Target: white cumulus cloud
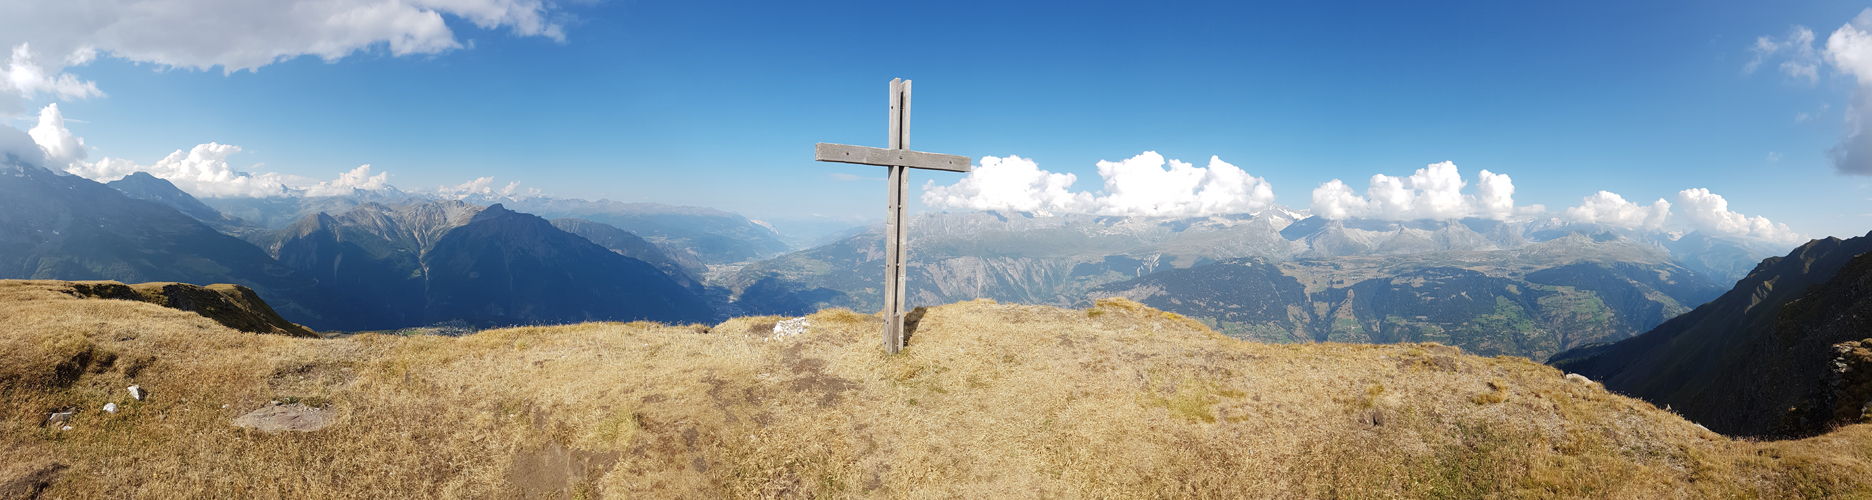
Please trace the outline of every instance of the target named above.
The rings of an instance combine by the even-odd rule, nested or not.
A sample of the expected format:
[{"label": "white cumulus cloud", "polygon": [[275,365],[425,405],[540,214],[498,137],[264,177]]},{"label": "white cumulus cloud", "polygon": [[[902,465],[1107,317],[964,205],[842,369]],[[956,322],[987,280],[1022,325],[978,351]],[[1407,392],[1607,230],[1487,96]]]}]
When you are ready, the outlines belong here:
[{"label": "white cumulus cloud", "polygon": [[[35,55],[29,43],[20,43],[12,46],[9,60],[0,77],[0,93],[11,93],[22,99],[37,99],[41,94],[60,99],[73,100],[105,95],[96,86],[94,82],[81,80],[76,76],[61,71],[65,64],[61,62],[54,63],[50,69],[35,61]],[[0,116],[18,114],[24,111],[17,99],[0,99]],[[80,59],[67,58],[74,61]]]},{"label": "white cumulus cloud", "polygon": [[1169,160],[1167,170],[1165,158],[1155,152],[1147,151],[1135,157],[1117,162],[1101,161],[1097,164],[1107,195],[1096,199],[1097,212],[1104,215],[1177,216],[1197,216],[1225,213],[1254,213],[1272,206],[1275,199],[1269,183],[1213,156],[1205,169],[1177,160]]},{"label": "white cumulus cloud", "polygon": [[366,164],[347,172],[340,173],[338,178],[331,181],[326,181],[304,188],[303,195],[315,197],[352,195],[359,191],[373,191],[382,190],[389,187],[388,182],[389,173],[385,172],[375,175],[371,175],[371,166]]},{"label": "white cumulus cloud", "polygon": [[1872,84],[1872,31],[1872,9],[1865,9],[1852,22],[1842,26],[1828,37],[1825,50],[1825,60],[1842,73],[1856,77],[1852,103],[1847,109],[1844,136],[1839,144],[1828,150],[1828,155],[1838,172],[1853,175],[1872,175],[1872,134],[1866,134],[1865,128],[1872,123],[1872,92],[1868,92],[1867,85]]},{"label": "white cumulus cloud", "polygon": [[999,210],[1033,212],[1044,214],[1061,213],[1085,213],[1093,211],[1094,201],[1090,193],[1069,191],[1077,179],[1076,175],[1068,173],[1054,173],[1039,169],[1034,160],[1013,156],[1002,158],[989,156],[981,159],[981,165],[953,185],[939,186],[933,181],[926,181],[921,199],[923,203],[932,207],[978,210]]},{"label": "white cumulus cloud", "polygon": [[1566,219],[1574,222],[1607,225],[1627,228],[1655,230],[1661,228],[1671,217],[1671,203],[1663,199],[1659,199],[1647,206],[1628,201],[1618,194],[1602,190],[1592,195],[1584,197],[1580,206],[1567,208],[1564,213]]},{"label": "white cumulus cloud", "polygon": [[538,196],[543,192],[539,189],[535,188],[520,189],[521,181],[513,181],[498,189],[492,188],[494,176],[481,177],[455,186],[442,185],[438,188],[437,194],[441,196],[460,200],[475,199],[482,201],[505,200],[514,200],[525,197]]},{"label": "white cumulus cloud", "polygon": [[44,152],[46,167],[55,171],[68,169],[88,156],[86,146],[82,138],[77,137],[66,128],[65,119],[55,103],[42,108],[37,125],[27,131],[32,139]]},{"label": "white cumulus cloud", "polygon": [[492,190],[489,186],[493,181],[493,176],[485,176],[454,186],[443,185],[439,187],[437,193],[443,196],[461,199],[476,195],[486,195],[491,194]]},{"label": "white cumulus cloud", "polygon": [[980,166],[953,185],[941,186],[927,180],[921,200],[933,208],[1028,211],[1043,214],[1066,213],[1094,213],[1103,215],[1187,217],[1226,213],[1254,213],[1273,206],[1274,197],[1270,183],[1214,156],[1206,168],[1175,160],[1167,160],[1156,152],[1146,152],[1127,160],[1097,162],[1098,171],[1104,182],[1104,196],[1070,189],[1078,177],[1069,173],[1055,173],[1040,169],[1034,161],[1016,156],[983,158]]},{"label": "white cumulus cloud", "polygon": [[1516,208],[1513,203],[1514,186],[1510,177],[1485,170],[1481,171],[1475,196],[1462,193],[1467,185],[1455,164],[1447,161],[1422,167],[1406,178],[1377,174],[1370,178],[1365,194],[1361,196],[1341,180],[1335,179],[1322,184],[1313,191],[1311,210],[1317,215],[1331,219],[1364,218],[1395,220],[1477,217],[1504,219],[1517,213],[1540,209],[1532,207]]},{"label": "white cumulus cloud", "polygon": [[[64,72],[67,67],[84,65],[102,55],[167,67],[208,70],[219,66],[225,73],[251,69],[309,54],[331,62],[358,52],[381,49],[393,56],[440,53],[463,47],[448,23],[450,16],[483,29],[507,28],[515,36],[537,36],[564,42],[564,27],[553,19],[557,3],[547,0],[81,0],[0,1],[0,45],[14,50],[2,89],[29,100],[43,93],[67,100],[103,95],[93,83]],[[0,113],[17,114],[18,102],[0,103]]]},{"label": "white cumulus cloud", "polygon": [[1737,212],[1729,211],[1726,199],[1703,188],[1681,190],[1677,195],[1678,205],[1690,226],[1696,230],[1715,235],[1750,238],[1779,243],[1796,243],[1805,241],[1807,237],[1793,231],[1785,224],[1775,223],[1762,216],[1750,217]]},{"label": "white cumulus cloud", "polygon": [[1479,173],[1476,191],[1476,212],[1479,217],[1499,220],[1504,219],[1514,214],[1513,195],[1515,189],[1509,176],[1505,174],[1496,174],[1487,170],[1483,170]]},{"label": "white cumulus cloud", "polygon": [[[84,161],[86,153],[84,140],[68,131],[56,103],[41,109],[39,123],[27,135],[40,154],[38,161],[54,171],[62,171],[100,182],[114,181],[139,171],[170,181],[179,188],[197,197],[347,196],[359,190],[370,191],[390,189],[387,172],[371,175],[371,165],[364,165],[342,173],[335,180],[320,182],[299,176],[269,172],[252,173],[235,169],[227,159],[242,150],[239,146],[215,143],[200,144],[186,151],[178,150],[148,166],[124,159],[105,157],[94,163]],[[0,148],[10,152],[3,142],[9,127],[0,131]]]},{"label": "white cumulus cloud", "polygon": [[241,151],[241,147],[210,142],[196,146],[185,152],[178,150],[151,165],[142,165],[123,159],[105,158],[95,163],[77,163],[67,170],[71,173],[102,182],[116,180],[135,172],[142,171],[171,182],[181,189],[199,197],[270,197],[292,195],[287,183],[303,179],[270,172],[257,174],[236,170],[227,161],[228,157]]}]

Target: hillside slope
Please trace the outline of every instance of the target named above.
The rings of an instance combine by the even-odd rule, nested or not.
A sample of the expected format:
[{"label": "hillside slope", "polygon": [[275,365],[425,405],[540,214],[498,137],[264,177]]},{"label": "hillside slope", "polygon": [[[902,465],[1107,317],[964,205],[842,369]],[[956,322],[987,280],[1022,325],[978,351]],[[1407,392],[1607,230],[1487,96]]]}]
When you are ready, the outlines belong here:
[{"label": "hillside slope", "polygon": [[156,177],[146,172],[139,171],[105,184],[132,198],[160,203],[198,220],[223,233],[238,236],[243,233],[257,228],[243,220],[227,216],[201,202],[196,198],[183,191],[167,180]]},{"label": "hillside slope", "polygon": [[1671,407],[1717,431],[1733,435],[1773,437],[1810,434],[1814,429],[1785,428],[1789,409],[1800,405],[1819,385],[1832,365],[1833,344],[1869,337],[1855,314],[1868,311],[1872,295],[1866,292],[1872,268],[1861,255],[1872,249],[1872,235],[1844,240],[1833,238],[1811,241],[1785,256],[1766,259],[1732,290],[1713,301],[1641,335],[1617,343],[1556,355],[1554,365],[1603,381],[1612,390]]},{"label": "hillside slope", "polygon": [[695,260],[704,264],[727,264],[774,257],[791,249],[773,229],[739,215],[708,208],[606,200],[557,199],[544,197],[526,197],[517,199],[494,200],[513,210],[534,214],[550,219],[578,218],[605,224],[627,231],[657,244],[664,252],[682,260]]},{"label": "hillside slope", "polygon": [[554,227],[579,236],[621,255],[644,261],[661,270],[686,288],[694,288],[702,286],[696,277],[707,273],[707,267],[687,252],[669,255],[656,245],[630,232],[605,224],[577,218],[560,218],[549,221]]},{"label": "hillside slope", "polygon": [[[1228,339],[1174,316],[1114,298],[1085,311],[976,301],[931,308],[901,355],[881,355],[875,317],[831,309],[797,320],[740,317],[708,328],[606,323],[494,330],[460,338],[366,335],[322,340],[239,333],[200,316],[140,302],[75,298],[36,283],[0,282],[0,395],[0,494],[36,493],[44,497],[183,497],[1034,498],[1559,497],[1592,498],[1830,497],[1872,494],[1872,428],[1859,424],[1816,439],[1769,443],[1730,440],[1645,403],[1564,378],[1559,371],[1517,358],[1480,358],[1437,345],[1265,345]],[[77,409],[62,425],[41,426],[49,414]],[[130,399],[123,388],[134,383],[150,392],[144,401]]]},{"label": "hillside slope", "polygon": [[557,228],[541,217],[508,210],[498,203],[476,213],[468,223],[448,231],[421,257],[427,278],[425,315],[432,321],[457,318],[478,325],[548,324],[603,320],[646,320],[670,322],[700,322],[716,320],[716,312],[701,298],[652,265],[612,251],[579,236]]}]

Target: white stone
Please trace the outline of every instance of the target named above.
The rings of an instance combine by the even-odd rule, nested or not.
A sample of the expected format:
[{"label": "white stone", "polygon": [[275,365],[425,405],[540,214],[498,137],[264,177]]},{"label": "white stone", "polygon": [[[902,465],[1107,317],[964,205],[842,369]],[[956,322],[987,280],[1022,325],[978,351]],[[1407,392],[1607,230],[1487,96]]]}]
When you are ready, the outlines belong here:
[{"label": "white stone", "polygon": [[117,405],[114,403],[108,403],[103,407],[103,411],[110,413],[116,413],[118,409]]},{"label": "white stone", "polygon": [[773,336],[769,339],[775,339],[798,335],[806,332],[809,326],[808,318],[803,317],[778,321],[773,330]]},{"label": "white stone", "polygon": [[133,385],[126,388],[135,400],[140,401],[144,400],[145,394],[139,385]]}]

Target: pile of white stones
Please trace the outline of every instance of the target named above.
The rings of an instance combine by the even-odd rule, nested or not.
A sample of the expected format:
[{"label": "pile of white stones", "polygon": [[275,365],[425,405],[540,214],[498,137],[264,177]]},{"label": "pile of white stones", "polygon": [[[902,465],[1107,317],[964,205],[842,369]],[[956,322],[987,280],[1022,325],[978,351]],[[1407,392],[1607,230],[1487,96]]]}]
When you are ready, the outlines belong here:
[{"label": "pile of white stones", "polygon": [[774,326],[772,339],[778,339],[801,334],[807,331],[809,324],[808,320],[804,317],[778,321]]}]

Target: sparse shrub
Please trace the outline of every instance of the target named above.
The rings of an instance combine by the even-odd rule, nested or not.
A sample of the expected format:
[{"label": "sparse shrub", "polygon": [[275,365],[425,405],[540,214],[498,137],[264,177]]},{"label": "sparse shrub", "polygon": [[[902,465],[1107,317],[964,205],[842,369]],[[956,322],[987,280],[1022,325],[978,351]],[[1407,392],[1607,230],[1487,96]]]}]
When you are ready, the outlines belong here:
[{"label": "sparse shrub", "polygon": [[636,434],[643,426],[642,415],[634,411],[626,410],[618,410],[602,420],[595,426],[593,434],[597,444],[608,445],[619,445],[629,443]]},{"label": "sparse shrub", "polygon": [[1493,391],[1475,394],[1470,400],[1478,405],[1484,405],[1498,403],[1505,401],[1506,397],[1504,393],[1497,391]]}]

